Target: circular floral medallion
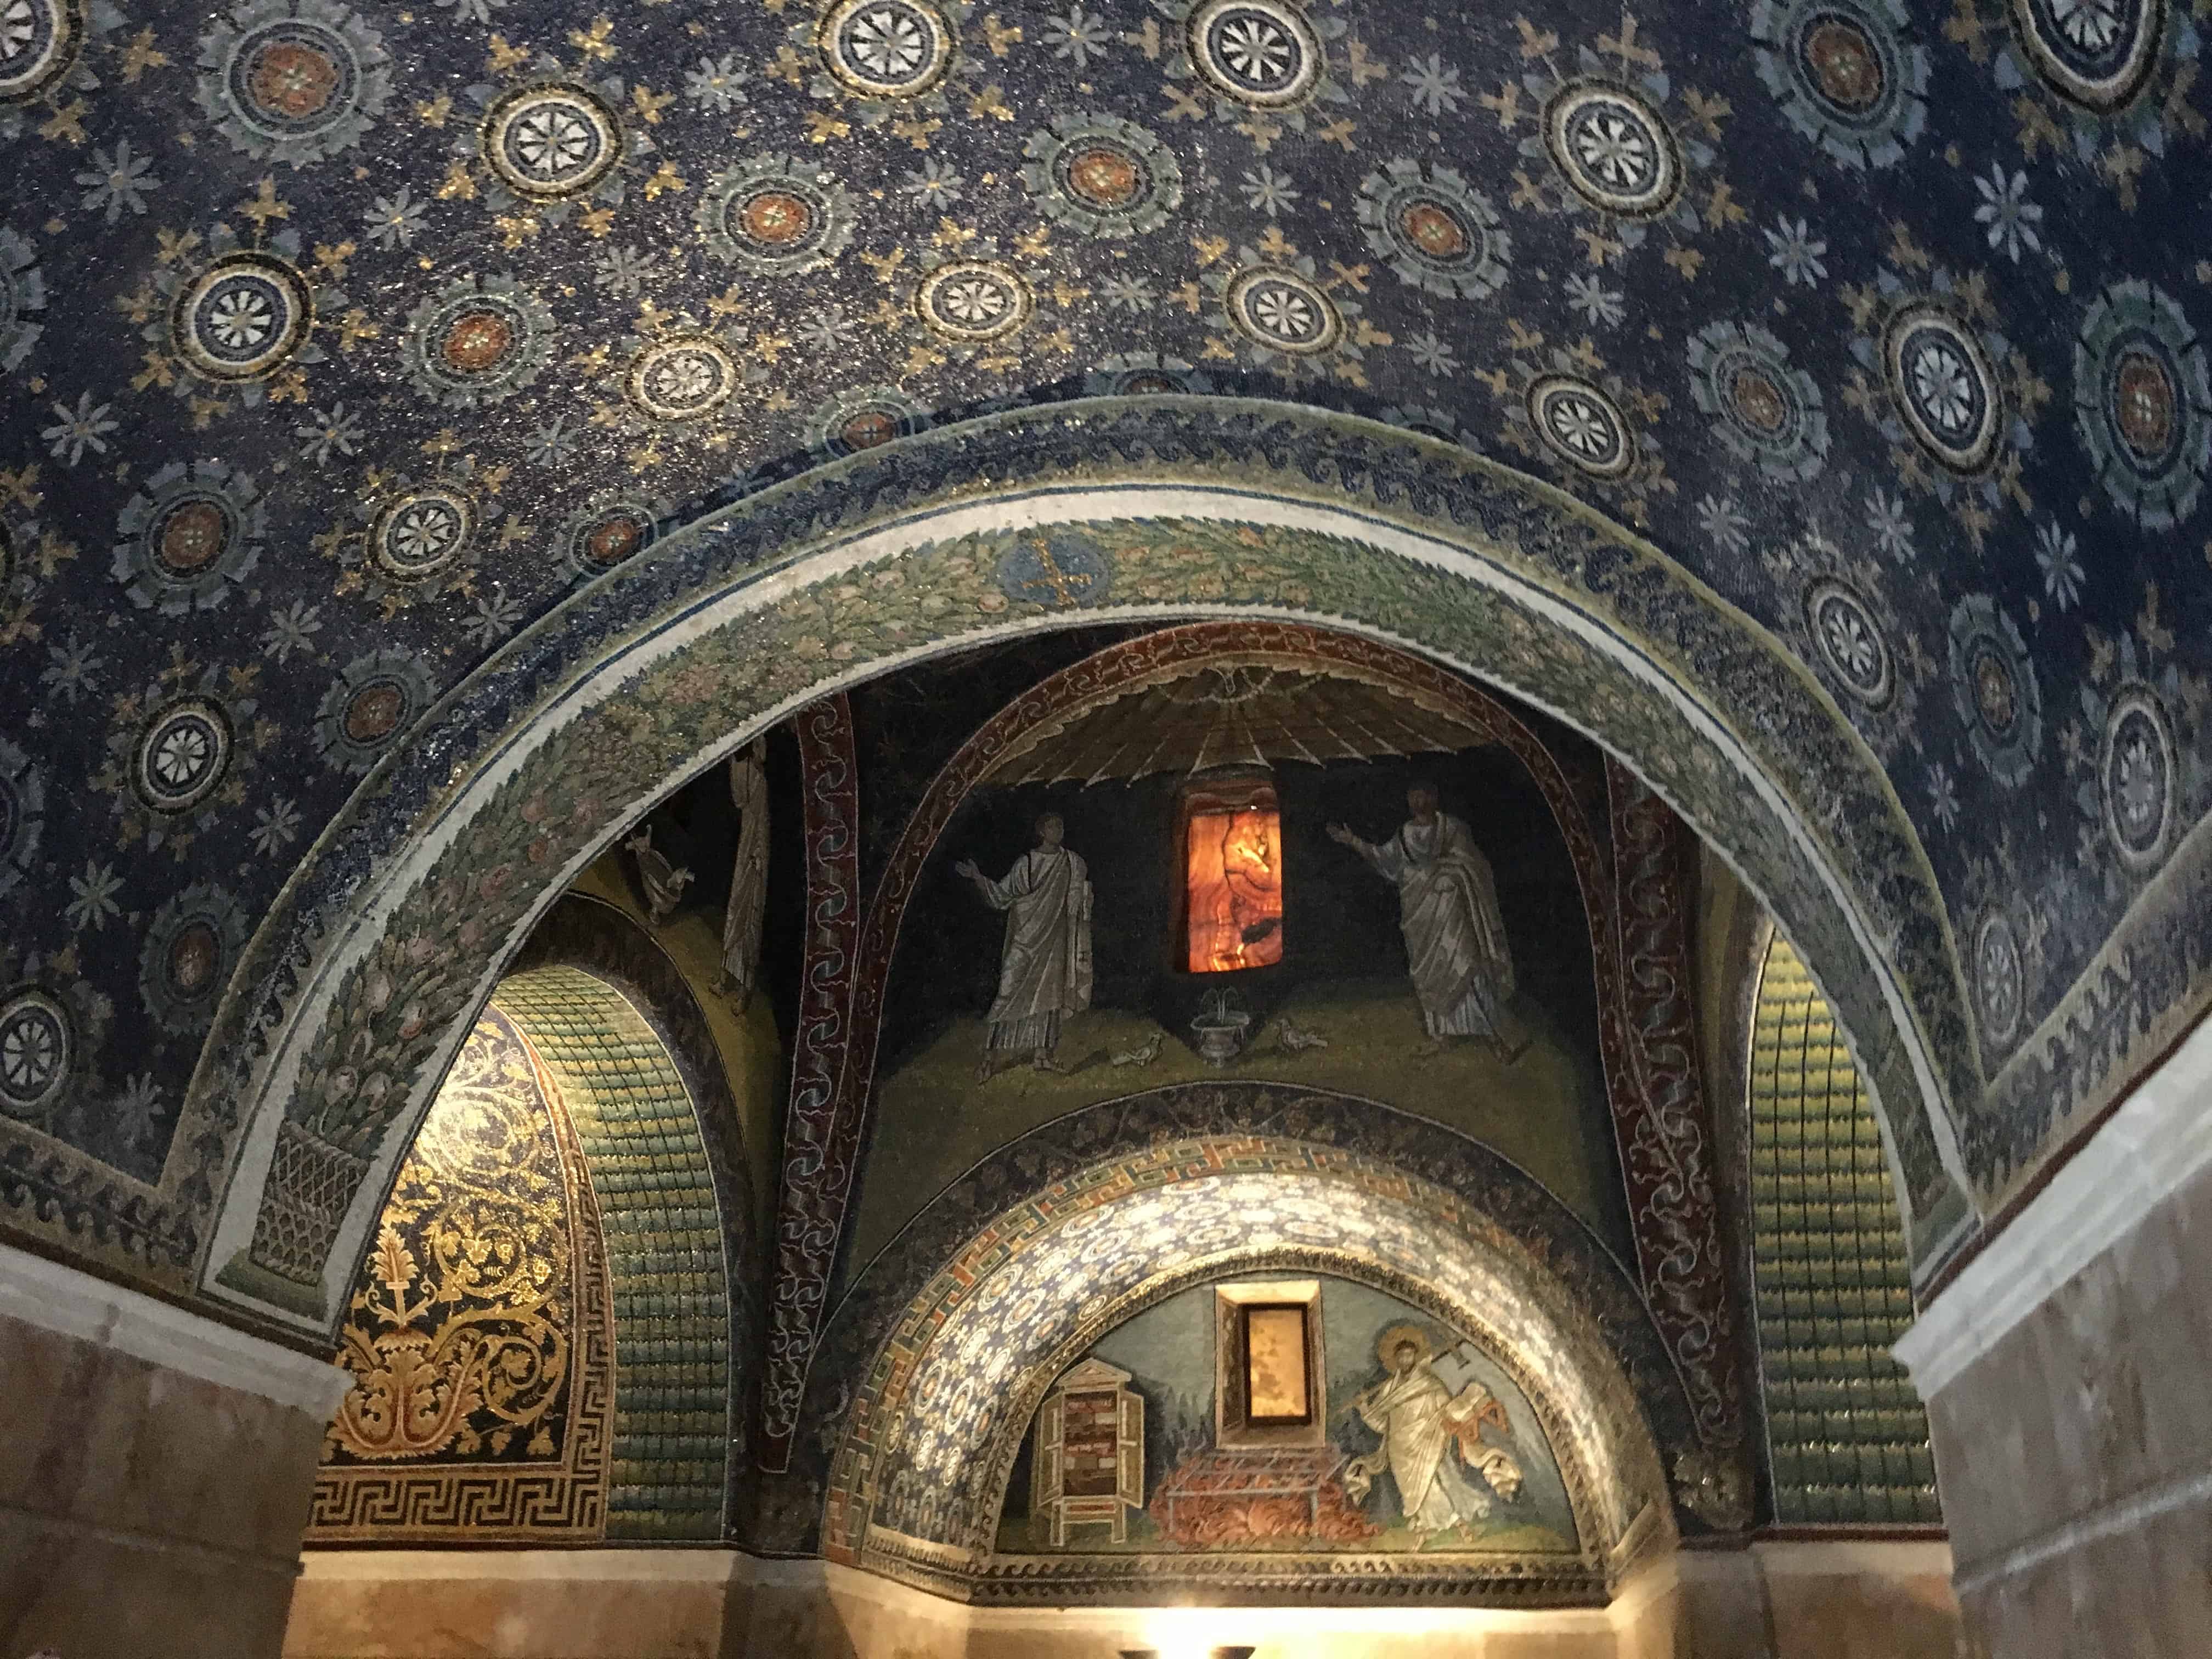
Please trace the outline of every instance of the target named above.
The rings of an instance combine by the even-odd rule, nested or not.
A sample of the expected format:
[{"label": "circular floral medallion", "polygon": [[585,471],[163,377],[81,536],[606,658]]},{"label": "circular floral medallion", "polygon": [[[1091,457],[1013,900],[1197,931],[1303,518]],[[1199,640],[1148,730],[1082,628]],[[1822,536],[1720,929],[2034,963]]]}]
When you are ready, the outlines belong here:
[{"label": "circular floral medallion", "polygon": [[173,616],[219,606],[258,563],[266,528],[266,510],[250,477],[210,458],[187,465],[171,462],[151,475],[119,514],[112,569],[135,604]]},{"label": "circular floral medallion", "polygon": [[538,375],[550,356],[553,322],[544,305],[506,276],[463,279],[410,313],[403,356],[418,388],[443,404],[465,408],[501,400],[527,386]]},{"label": "circular floral medallion", "polygon": [[0,738],[0,895],[4,895],[30,874],[42,838],[45,808],[43,780],[24,751],[4,738]]},{"label": "circular floral medallion", "polygon": [[2106,490],[2118,506],[2147,528],[2166,528],[2190,516],[2197,503],[2212,456],[2212,381],[2203,343],[2172,297],[2140,280],[2130,280],[2110,286],[2092,305],[2075,343],[2074,389],[2076,428]]},{"label": "circular floral medallion", "polygon": [[345,702],[341,719],[345,737],[359,744],[376,744],[391,737],[398,729],[406,710],[404,690],[395,684],[380,683],[354,690]]},{"label": "circular floral medallion", "polygon": [[2158,697],[2145,685],[2127,686],[2112,701],[2102,737],[2099,775],[2106,829],[2125,866],[2139,872],[2155,866],[2166,854],[2175,816],[2175,793],[2179,759],[2171,724]]},{"label": "circular floral medallion", "polygon": [[1894,690],[1893,659],[1888,646],[1865,600],[1851,586],[1833,578],[1823,578],[1808,585],[1802,605],[1808,628],[1824,665],[1855,698],[1874,708],[1887,705]]},{"label": "circular floral medallion", "polygon": [[179,290],[172,314],[172,337],[176,351],[208,379],[222,381],[246,380],[265,375],[292,355],[305,337],[313,318],[309,289],[298,273],[282,262],[258,253],[236,253],[218,261]]},{"label": "circular floral medallion", "polygon": [[1181,167],[1174,156],[1156,137],[1133,123],[1108,114],[1074,114],[1056,118],[1048,128],[1031,134],[1024,144],[1024,184],[1046,217],[1099,237],[1115,237],[1150,231],[1164,224],[1182,200]]},{"label": "circular floral medallion", "polygon": [[1495,292],[1504,280],[1511,254],[1511,241],[1488,197],[1469,187],[1460,172],[1440,164],[1429,167],[1401,157],[1364,180],[1357,210],[1368,244],[1403,283],[1453,298],[1483,298]]},{"label": "circular floral medallion", "polygon": [[1973,595],[1962,599],[1954,610],[1949,626],[1949,657],[1954,702],[1977,753],[1993,777],[2008,787],[2016,787],[2027,778],[2040,747],[2040,694],[2032,660],[2015,624],[1988,596]]},{"label": "circular floral medallion", "polygon": [[447,488],[409,491],[386,503],[371,520],[368,534],[369,561],[386,575],[402,583],[425,580],[449,567],[465,552],[474,530],[474,510],[466,495]]},{"label": "circular floral medallion", "polygon": [[2009,919],[2002,913],[1993,913],[1984,920],[1975,935],[1973,958],[1976,988],[1984,1038],[1994,1046],[2008,1043],[2017,1032],[2025,1003],[2026,994],[2024,964],[2016,933]]},{"label": "circular floral medallion", "polygon": [[853,233],[853,216],[847,191],[826,172],[783,156],[771,155],[715,175],[696,210],[695,221],[708,249],[717,257],[763,275],[795,275],[828,266],[846,249]]},{"label": "circular floral medallion", "polygon": [[926,410],[904,392],[890,386],[863,388],[832,399],[817,407],[808,424],[809,444],[816,452],[834,458],[853,454],[925,429],[931,423]]},{"label": "circular floral medallion", "polygon": [[58,1095],[68,1079],[75,1056],[71,1024],[61,1003],[40,990],[26,990],[9,998],[0,1007],[0,1110],[21,1119],[41,1114]]},{"label": "circular floral medallion", "polygon": [[1809,375],[1790,366],[1787,349],[1769,331],[1756,324],[1716,323],[1701,331],[1689,343],[1692,395],[1700,411],[1714,418],[1715,429],[1725,448],[1771,476],[1806,482],[1820,472],[1830,444],[1820,392]]},{"label": "circular floral medallion", "polygon": [[434,690],[428,672],[415,657],[401,651],[386,650],[354,659],[331,685],[319,706],[316,732],[325,762],[346,773],[365,773],[396,737],[411,725],[430,704]]},{"label": "circular floral medallion", "polygon": [[1527,413],[1537,433],[1548,447],[1581,471],[1601,478],[1618,478],[1629,471],[1634,462],[1634,446],[1626,418],[1613,399],[1598,386],[1577,377],[1553,374],[1537,378],[1527,390]]},{"label": "circular floral medallion", "polygon": [[222,709],[210,699],[185,696],[159,708],[146,722],[133,756],[131,781],[138,797],[147,806],[162,813],[179,813],[198,804],[218,787],[228,768],[234,739],[229,721]]},{"label": "circular floral medallion", "polygon": [[621,161],[624,144],[617,116],[597,94],[576,83],[534,83],[510,89],[489,105],[479,128],[484,161],[517,196],[541,201],[556,200],[589,191]]},{"label": "circular floral medallion", "polygon": [[1881,362],[1889,389],[1909,430],[1923,448],[1948,470],[1969,476],[1986,469],[1997,449],[2003,426],[2002,404],[1991,362],[1975,335],[1943,307],[1924,302],[1905,306],[1890,319],[1881,342]]},{"label": "circular floral medallion", "polygon": [[1323,56],[1319,37],[1303,11],[1287,0],[1205,0],[1188,15],[1187,53],[1193,68],[1216,91],[1239,104],[1261,108],[1278,108],[1299,102],[1313,91],[1322,73]]},{"label": "circular floral medallion", "polygon": [[1143,171],[1138,161],[1125,147],[1109,142],[1096,142],[1066,155],[1059,176],[1068,196],[1097,210],[1109,212],[1127,207],[1143,191]]},{"label": "circular floral medallion", "polygon": [[738,383],[739,368],[726,348],[709,336],[687,335],[656,342],[638,354],[625,375],[624,390],[633,404],[653,419],[674,422],[693,420],[714,412],[733,395]]},{"label": "circular floral medallion", "polygon": [[618,495],[598,499],[570,516],[562,526],[556,539],[574,573],[585,577],[595,576],[623,562],[651,544],[665,508],[646,500]]},{"label": "circular floral medallion", "polygon": [[1759,76],[1793,126],[1846,167],[1882,167],[1897,162],[1925,128],[1929,64],[1927,51],[1909,38],[1910,18],[1902,0],[1756,0],[1751,27]]},{"label": "circular floral medallion", "polygon": [[1681,163],[1674,136],[1658,111],[1638,94],[1612,82],[1583,79],[1565,82],[1550,99],[1544,112],[1544,135],[1548,153],[1565,183],[1583,199],[1608,213],[1632,218],[1649,218],[1665,213],[1673,206],[1681,189]]},{"label": "circular floral medallion", "polygon": [[203,1030],[213,1015],[220,994],[238,959],[246,931],[234,902],[225,890],[207,884],[194,884],[164,903],[155,915],[143,950],[140,986],[148,1007],[161,1027],[178,1035]]},{"label": "circular floral medallion", "polygon": [[2131,100],[2142,88],[2155,64],[2165,19],[2165,0],[2010,0],[2014,30],[2037,75],[2058,95],[2085,109],[2100,112],[2114,109]]},{"label": "circular floral medallion", "polygon": [[358,143],[384,107],[390,91],[390,64],[379,36],[350,9],[329,0],[246,0],[213,26],[200,40],[198,101],[237,149],[256,158],[301,166],[331,156]]},{"label": "circular floral medallion", "polygon": [[930,91],[945,76],[952,64],[956,45],[950,24],[936,6],[916,0],[839,0],[823,18],[817,38],[829,74],[851,90],[869,98],[910,99]]},{"label": "circular floral medallion", "polygon": [[0,105],[28,101],[69,73],[82,46],[84,21],[82,5],[68,0],[0,0]]},{"label": "circular floral medallion", "polygon": [[1316,283],[1296,271],[1277,267],[1257,267],[1243,272],[1230,284],[1224,297],[1226,313],[1237,328],[1266,349],[1291,356],[1308,356],[1328,350],[1341,337],[1343,325],[1339,309]]},{"label": "circular floral medallion", "polygon": [[995,262],[975,260],[951,263],[938,267],[924,279],[915,298],[916,309],[922,320],[938,332],[958,340],[977,343],[998,339],[1018,329],[1030,316],[1034,303],[1027,283],[1012,269]]},{"label": "circular floral medallion", "polygon": [[12,371],[22,364],[43,333],[43,324],[37,319],[48,303],[42,275],[33,246],[4,226],[0,226],[0,372]]}]

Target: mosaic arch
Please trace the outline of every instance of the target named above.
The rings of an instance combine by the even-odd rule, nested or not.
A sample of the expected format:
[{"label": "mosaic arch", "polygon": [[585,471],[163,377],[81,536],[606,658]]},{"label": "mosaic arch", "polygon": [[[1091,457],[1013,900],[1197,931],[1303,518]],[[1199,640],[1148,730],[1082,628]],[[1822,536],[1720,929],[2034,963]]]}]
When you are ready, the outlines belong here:
[{"label": "mosaic arch", "polygon": [[[1454,715],[1516,757],[1545,799],[1576,871],[1592,947],[1607,1083],[1632,1211],[1653,1224],[1638,1229],[1637,1262],[1653,1306],[1693,1375],[1701,1428],[1714,1442],[1733,1442],[1737,1405],[1717,1222],[1701,1174],[1705,1155],[1693,1117],[1659,1101],[1671,1079],[1698,1093],[1694,1074],[1662,1079],[1650,1054],[1668,1039],[1649,1009],[1633,1006],[1652,964],[1622,946],[1626,906],[1607,849],[1593,831],[1558,757],[1522,721],[1492,698],[1430,662],[1371,639],[1273,621],[1245,619],[1164,629],[1104,648],[1024,690],[977,728],[938,772],[870,886],[865,917],[841,901],[852,879],[824,878],[825,893],[840,900],[830,924],[809,929],[808,996],[830,992],[803,1022],[787,1121],[768,1358],[763,1381],[760,1464],[771,1471],[787,1468],[813,1351],[830,1312],[830,1274],[845,1235],[866,1126],[873,1113],[876,1060],[891,969],[907,906],[940,835],[973,790],[989,782],[1000,766],[1101,703],[1216,663],[1322,666]],[[1657,858],[1644,860],[1662,872],[1675,862],[1663,806]],[[798,722],[803,769],[814,743],[815,710]],[[1641,819],[1615,805],[1625,855]],[[835,1029],[835,1064],[828,1052],[821,1033]],[[1674,915],[1680,907],[1661,896],[1658,913]],[[810,886],[824,866],[818,858],[810,863]]]},{"label": "mosaic arch", "polygon": [[[1101,1170],[1147,1168],[1162,1149],[1197,1143],[1294,1143],[1364,1158],[1450,1194],[1468,1211],[1516,1240],[1565,1286],[1574,1304],[1606,1332],[1608,1351],[1625,1372],[1668,1467],[1715,1447],[1704,1432],[1680,1358],[1664,1338],[1634,1274],[1576,1213],[1521,1165],[1484,1142],[1382,1103],[1328,1090],[1226,1081],[1168,1085],[1080,1108],[1005,1143],[937,1196],[881,1249],[838,1298],[807,1384],[791,1474],[781,1487],[766,1487],[757,1542],[774,1552],[812,1553],[819,1546],[820,1498],[860,1380],[933,1279],[975,1238],[1006,1216],[1054,1211],[1063,1195],[1097,1188]],[[1687,1532],[1710,1524],[1694,1492],[1681,1493],[1675,1520]]]},{"label": "mosaic arch", "polygon": [[1040,415],[1026,410],[856,457],[706,516],[505,649],[375,771],[233,975],[167,1177],[184,1188],[225,1182],[217,1216],[192,1224],[203,1290],[320,1327],[366,1237],[359,1174],[411,1129],[470,1017],[538,913],[650,802],[804,702],[868,676],[992,637],[1101,620],[1249,615],[1310,621],[1411,647],[1564,714],[1637,768],[1737,865],[1804,943],[1893,1115],[1923,1261],[1959,1234],[1952,1102],[1972,1114],[1984,1092],[1946,916],[1916,840],[1877,764],[1817,682],[1760,631],[1645,544],[1534,481],[1462,451],[1387,428],[1270,405],[1139,398]]},{"label": "mosaic arch", "polygon": [[[1600,1329],[1521,1243],[1468,1202],[1375,1159],[1304,1142],[1224,1136],[1173,1143],[1091,1166],[1041,1200],[1006,1211],[975,1235],[915,1297],[857,1386],[826,1491],[821,1542],[827,1559],[984,1600],[1060,1599],[1067,1591],[1027,1560],[994,1575],[991,1557],[1006,1480],[1036,1407],[1056,1378],[1107,1331],[1180,1290],[1230,1273],[1278,1268],[1328,1273],[1382,1289],[1473,1334],[1527,1394],[1556,1452],[1584,1551],[1571,1567],[1508,1559],[1486,1583],[1454,1563],[1458,1596],[1603,1596],[1641,1551],[1674,1536],[1666,1480],[1650,1430]],[[1448,1577],[1415,1558],[1320,1575],[1340,1595],[1348,1578],[1374,1595],[1446,1594]],[[1215,1587],[1297,1593],[1309,1565],[1228,1556],[1203,1569]],[[1148,1572],[1144,1585],[1164,1595],[1191,1587]]]},{"label": "mosaic arch", "polygon": [[[2021,1188],[2211,1000],[2212,799],[2200,724],[2212,666],[2203,17],[2162,0],[1649,0],[1461,9],[1444,30],[1398,0],[386,6],[356,0],[5,0],[0,4],[0,1217],[48,1249],[177,1293],[207,1264],[258,1069],[299,974],[359,945],[339,893],[363,878],[513,712],[478,700],[495,682],[526,702],[550,693],[533,670],[471,678],[665,532],[767,482],[970,415],[1023,407],[1044,453],[994,463],[998,479],[1103,441],[1076,392],[1213,392],[1324,404],[1517,459],[1650,540],[1772,631],[1881,752],[1948,912],[1859,888],[1911,925],[1875,933],[1875,954],[1958,959],[1918,1046],[1956,1060],[1957,1136],[1985,1210]],[[457,696],[489,722],[381,806],[348,806],[365,777],[444,721]],[[1863,1048],[1892,1048],[1807,927],[1790,928]],[[418,1104],[419,1054],[392,1073],[365,1052],[337,1063]],[[1266,466],[1323,483],[1331,462],[1301,436],[1272,445]],[[339,930],[246,951],[271,914]],[[1841,805],[1804,816],[1842,837],[1887,819]],[[465,997],[438,998],[433,1043],[457,1045]],[[848,521],[784,521],[757,556]]]},{"label": "mosaic arch", "polygon": [[720,1217],[694,1100],[668,1046],[636,1004],[599,974],[561,964],[527,968],[502,980],[405,1151],[377,1216],[375,1243],[349,1296],[338,1353],[358,1378],[329,1437],[308,1535],[318,1543],[556,1543],[720,1538],[724,1528],[733,1376]]}]

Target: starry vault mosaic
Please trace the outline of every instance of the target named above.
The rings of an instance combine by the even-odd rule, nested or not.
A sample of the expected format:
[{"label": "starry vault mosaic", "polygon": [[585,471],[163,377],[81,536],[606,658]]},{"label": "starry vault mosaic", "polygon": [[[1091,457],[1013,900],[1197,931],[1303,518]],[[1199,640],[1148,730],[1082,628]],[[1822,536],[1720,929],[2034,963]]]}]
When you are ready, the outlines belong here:
[{"label": "starry vault mosaic", "polygon": [[[1528,470],[1640,532],[1796,652],[1879,754],[1941,884],[1987,1065],[2014,1053],[2093,969],[2137,987],[2182,972],[2099,960],[2120,918],[2178,866],[2208,805],[2203,756],[2212,593],[2202,483],[2212,459],[2207,127],[2196,15],[2153,0],[1804,0],[1481,12],[1251,0],[976,6],[957,0],[750,0],[732,7],[248,0],[192,11],[147,0],[0,0],[0,1110],[10,1175],[82,1155],[133,1194],[159,1180],[213,1011],[256,923],[366,775],[504,640],[693,516],[811,466],[975,414],[1097,393],[1226,392],[1316,404],[1413,428]],[[2203,949],[2177,921],[2170,953],[2195,974]]]}]

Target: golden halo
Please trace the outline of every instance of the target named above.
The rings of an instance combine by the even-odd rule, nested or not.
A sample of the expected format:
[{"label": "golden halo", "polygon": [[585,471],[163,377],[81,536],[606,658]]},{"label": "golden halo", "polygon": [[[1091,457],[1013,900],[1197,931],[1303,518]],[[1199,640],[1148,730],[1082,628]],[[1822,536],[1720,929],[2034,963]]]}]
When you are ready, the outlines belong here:
[{"label": "golden halo", "polygon": [[1385,1372],[1395,1372],[1394,1357],[1395,1350],[1401,1343],[1409,1342],[1416,1346],[1420,1362],[1433,1358],[1433,1344],[1423,1326],[1409,1322],[1402,1322],[1385,1328],[1376,1339],[1375,1352]]}]

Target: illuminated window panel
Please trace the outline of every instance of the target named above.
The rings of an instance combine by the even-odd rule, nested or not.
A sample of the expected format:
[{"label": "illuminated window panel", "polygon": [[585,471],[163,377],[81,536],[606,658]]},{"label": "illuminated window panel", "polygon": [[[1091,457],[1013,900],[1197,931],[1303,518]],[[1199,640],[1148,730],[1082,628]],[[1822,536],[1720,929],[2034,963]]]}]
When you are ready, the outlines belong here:
[{"label": "illuminated window panel", "polygon": [[1243,1309],[1243,1348],[1249,1421],[1258,1425],[1302,1425],[1311,1422],[1314,1412],[1309,1362],[1308,1309],[1305,1304],[1248,1305]]},{"label": "illuminated window panel", "polygon": [[1184,966],[1191,973],[1231,972],[1279,963],[1284,956],[1284,872],[1278,806],[1271,782],[1249,777],[1193,784],[1182,802]]}]

